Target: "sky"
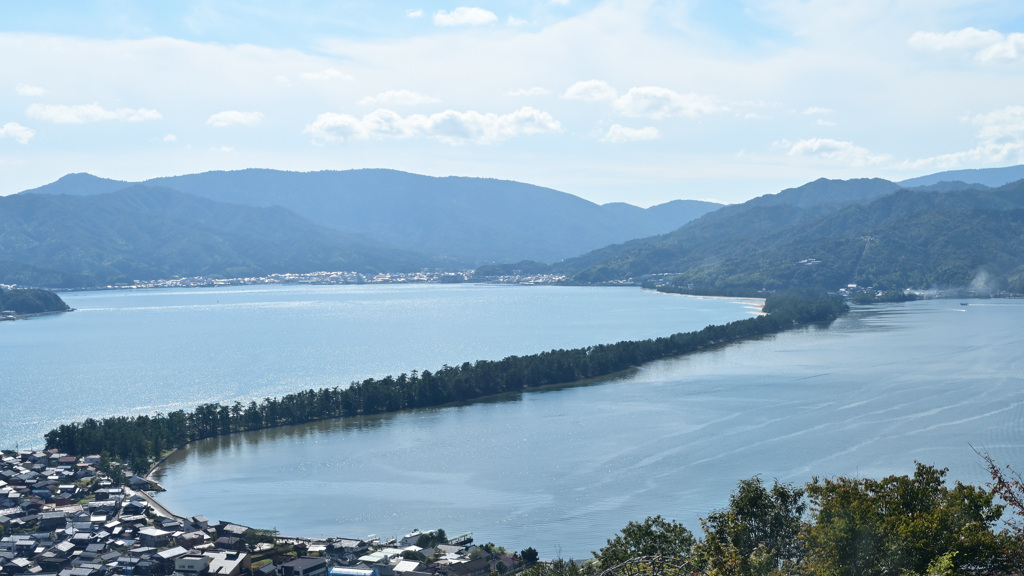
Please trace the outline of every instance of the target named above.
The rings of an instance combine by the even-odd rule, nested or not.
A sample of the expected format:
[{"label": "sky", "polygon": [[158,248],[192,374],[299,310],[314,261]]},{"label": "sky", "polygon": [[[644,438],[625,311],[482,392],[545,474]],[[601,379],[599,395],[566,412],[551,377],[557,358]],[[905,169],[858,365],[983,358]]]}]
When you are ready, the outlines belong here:
[{"label": "sky", "polygon": [[1024,163],[1024,3],[1017,1],[915,0],[682,0],[330,1],[58,1],[0,3],[0,194],[12,194],[78,171],[123,180],[253,167],[301,171],[388,168],[436,176],[454,175],[515,180],[550,187],[602,203],[619,201],[648,206],[679,198],[737,202],[820,178],[881,177],[896,181],[942,170],[1004,166]]}]

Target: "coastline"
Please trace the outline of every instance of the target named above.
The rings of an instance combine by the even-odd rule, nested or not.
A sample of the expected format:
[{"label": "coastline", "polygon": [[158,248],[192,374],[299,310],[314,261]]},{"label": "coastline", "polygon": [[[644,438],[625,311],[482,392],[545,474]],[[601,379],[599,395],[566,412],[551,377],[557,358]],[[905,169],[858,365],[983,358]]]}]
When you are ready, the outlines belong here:
[{"label": "coastline", "polygon": [[[318,393],[334,395],[325,400],[332,409],[319,414],[310,413],[301,420],[288,420],[275,416],[269,417],[263,426],[253,427],[241,420],[221,423],[209,430],[197,429],[179,437],[179,444],[147,467],[144,477],[158,490],[165,490],[156,480],[172,456],[200,440],[236,436],[243,432],[258,432],[277,428],[300,427],[323,422],[345,422],[367,417],[390,417],[404,413],[492,402],[519,397],[526,393],[579,387],[617,380],[650,364],[720,349],[730,344],[761,338],[804,325],[832,320],[844,311],[843,307],[834,303],[827,315],[801,297],[784,295],[761,300],[756,298],[716,297],[741,301],[748,309],[771,305],[772,314],[761,313],[753,317],[724,324],[708,326],[701,330],[641,341],[627,341],[567,351],[560,350],[478,364],[465,369],[479,371],[495,384],[490,387],[491,394],[479,394],[489,390],[485,385],[476,390],[477,396],[459,399],[455,394],[447,394],[452,400],[431,405],[407,403],[400,409],[382,409],[386,404],[361,404],[358,412],[344,414],[340,408],[354,394],[358,397],[361,387],[380,386],[375,379],[357,383],[343,390],[322,389]],[[610,368],[608,372],[574,380],[550,381],[541,370],[532,382],[551,382],[537,386],[530,386],[517,375],[533,362],[553,363],[562,361],[580,364],[574,373],[581,376]],[[49,447],[70,453],[99,451],[103,446],[74,446],[74,424],[62,429]],[[292,395],[264,400],[277,410],[280,402],[303,402],[304,391]],[[150,423],[149,418],[139,432],[119,426],[117,434],[148,434]],[[204,405],[196,408],[204,413],[217,407]],[[147,496],[169,513],[152,494]],[[62,441],[60,434],[69,434],[70,441]],[[808,310],[814,310],[814,316],[805,315]],[[208,433],[222,429],[229,433]],[[112,457],[124,458],[126,456],[112,453]],[[480,378],[480,375],[469,375],[468,379]],[[441,378],[456,378],[450,373]],[[411,386],[417,386],[414,374]],[[435,378],[425,372],[424,378]],[[688,295],[703,298],[708,296]]]},{"label": "coastline", "polygon": [[[167,459],[180,450],[192,443],[191,442],[182,446],[176,447],[152,464],[152,465],[143,477],[148,481],[159,486],[159,484],[152,477],[167,460]],[[161,485],[160,487],[160,491],[165,491]]]},{"label": "coastline", "polygon": [[4,321],[12,321],[29,319],[29,318],[53,315],[62,314],[68,312],[78,311],[74,308],[70,308],[66,310],[56,310],[36,313],[24,314],[15,314],[9,319],[5,318]]},{"label": "coastline", "polygon": [[29,318],[42,316],[62,314],[63,313],[76,311],[78,310],[74,308],[70,308],[66,310],[57,310],[37,313],[27,314],[19,314],[15,315],[15,319],[25,319]]},{"label": "coastline", "polygon": [[761,298],[734,296],[702,295],[692,294],[685,294],[673,292],[665,292],[653,289],[645,288],[641,289],[667,295],[703,299],[713,299],[732,300],[737,301],[743,304],[745,308],[752,311],[756,311],[757,316],[766,315],[761,309],[764,305],[765,299]]},{"label": "coastline", "polygon": [[[192,440],[342,417],[400,412],[408,409],[434,407],[476,401],[497,395],[534,389],[533,382],[546,386],[584,385],[594,379],[601,379],[655,361],[699,352],[733,342],[783,331],[802,324],[832,320],[845,310],[841,303],[832,302],[825,307],[815,306],[801,296],[780,295],[768,297],[764,306],[773,313],[758,315],[720,325],[709,325],[700,330],[641,340],[601,344],[569,350],[551,350],[523,356],[514,356],[439,370],[433,374],[425,370],[422,380],[414,373],[407,379],[392,380],[392,376],[353,383],[349,386],[306,390],[262,400],[262,411],[254,406],[256,420],[249,414],[243,419],[241,413],[227,414],[223,407],[213,404],[197,406],[190,414],[202,419],[203,425],[192,429],[180,429],[160,442],[179,447]],[[74,431],[81,424],[71,423],[53,429],[52,446],[70,453],[83,450],[93,452],[109,448],[112,456],[126,458],[128,454],[116,453],[115,446],[81,445]],[[117,434],[141,435],[141,442],[158,428],[168,426],[165,415],[154,420],[111,422]],[[223,411],[222,419],[231,419],[218,423],[216,415]],[[761,302],[747,300],[749,308]],[[301,417],[287,417],[292,410]],[[308,404],[318,395],[323,395],[312,405]],[[364,387],[371,391],[362,397]]]},{"label": "coastline", "polygon": [[[173,449],[151,465],[143,477],[150,482],[159,483],[151,476],[156,475],[171,456],[199,442],[216,438],[230,437],[250,433],[257,433],[282,428],[304,426],[327,422],[343,421],[347,419],[388,417],[403,414],[483,403],[498,401],[505,397],[509,397],[527,392],[542,392],[597,384],[609,380],[613,380],[634,373],[645,365],[645,364],[601,376],[569,383],[551,384],[540,386],[527,387],[517,391],[508,391],[480,397],[465,401],[458,401],[435,406],[408,408],[391,412],[354,416],[342,416],[312,420],[307,422],[239,431],[190,441]],[[667,360],[688,355],[684,354],[676,357],[663,358]],[[168,491],[161,487],[161,491]]]},{"label": "coastline", "polygon": [[[248,430],[236,431],[231,433],[193,440],[175,448],[153,463],[144,477],[154,484],[160,486],[160,491],[169,491],[151,477],[159,473],[171,456],[187,449],[191,446],[203,441],[283,428],[307,426],[320,423],[341,421],[359,418],[381,418],[432,410],[493,402],[530,392],[542,392],[595,385],[620,378],[634,373],[645,367],[661,361],[671,360],[720,349],[733,344],[750,340],[755,340],[774,335],[770,333],[742,337],[722,342],[697,350],[654,360],[601,376],[567,383],[560,383],[526,387],[520,390],[497,393],[464,401],[457,401],[435,406],[408,408],[390,412],[355,416],[342,416],[312,420],[307,422]],[[154,502],[158,502],[156,496],[148,495]],[[736,299],[731,297],[713,297],[717,298]],[[759,316],[767,313],[760,312]]]}]

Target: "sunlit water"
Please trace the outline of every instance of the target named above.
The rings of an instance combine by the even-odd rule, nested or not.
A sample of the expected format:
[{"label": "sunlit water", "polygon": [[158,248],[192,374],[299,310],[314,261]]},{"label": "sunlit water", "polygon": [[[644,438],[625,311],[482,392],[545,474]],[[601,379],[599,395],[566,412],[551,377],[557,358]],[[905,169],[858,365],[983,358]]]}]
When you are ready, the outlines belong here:
[{"label": "sunlit water", "polygon": [[257,399],[314,387],[345,385],[354,380],[471,361],[630,339],[655,337],[750,316],[749,304],[733,300],[684,298],[627,288],[543,287],[471,285],[397,285],[319,286],[296,285],[203,289],[74,292],[61,294],[75,312],[0,324],[0,447],[41,447],[43,434],[59,423],[112,415],[164,412],[208,402]]},{"label": "sunlit water", "polygon": [[[242,434],[198,443],[172,457],[160,480],[170,490],[160,498],[173,511],[276,529],[287,535],[333,536],[400,535],[414,528],[444,527],[449,533],[472,529],[480,541],[495,541],[513,549],[534,545],[544,556],[585,557],[629,521],[655,514],[677,519],[698,531],[699,517],[724,504],[737,480],[755,475],[801,484],[815,475],[879,476],[912,472],[915,460],[950,468],[950,478],[983,484],[986,474],[971,446],[988,448],[999,460],[1023,467],[1024,301],[974,301],[966,308],[945,300],[859,308],[827,327],[809,327],[646,366],[630,375],[590,385],[518,394],[474,404]],[[608,298],[632,298],[642,293],[621,291]]]},{"label": "sunlit water", "polygon": [[[583,557],[629,521],[658,513],[699,529],[698,517],[723,504],[737,480],[754,475],[801,483],[816,475],[878,476],[911,471],[915,460],[950,468],[950,477],[978,484],[987,480],[971,445],[990,449],[1001,461],[1020,464],[1024,442],[1021,420],[1024,391],[1024,301],[995,301],[933,301],[860,308],[828,327],[811,327],[649,365],[629,375],[589,385],[513,395],[472,404],[235,435],[198,443],[172,457],[160,478],[169,491],[160,498],[172,511],[276,529],[292,535],[395,536],[416,528],[443,527],[450,533],[466,530],[512,548],[535,546],[543,555]],[[42,434],[56,423],[97,416],[188,408],[202,402],[243,400],[469,360],[668,334],[748,317],[750,305],[735,300],[683,298],[630,289],[487,286],[302,286],[63,294],[77,312],[0,325],[0,446],[40,446]]]}]

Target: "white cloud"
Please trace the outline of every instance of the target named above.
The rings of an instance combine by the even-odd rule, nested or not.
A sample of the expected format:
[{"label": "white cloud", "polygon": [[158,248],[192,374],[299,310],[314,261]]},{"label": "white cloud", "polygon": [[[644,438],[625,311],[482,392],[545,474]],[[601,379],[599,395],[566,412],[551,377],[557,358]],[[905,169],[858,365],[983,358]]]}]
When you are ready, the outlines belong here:
[{"label": "white cloud", "polygon": [[995,60],[1015,60],[1024,56],[1024,34],[1018,33],[1003,34],[994,30],[983,31],[972,27],[964,29],[941,33],[919,31],[915,33],[908,39],[908,43],[915,48],[934,51],[954,50],[964,52],[975,51],[975,59],[982,62],[987,62]]},{"label": "white cloud", "polygon": [[816,122],[817,126],[835,126],[836,124],[835,122],[829,121],[822,119],[818,118]]},{"label": "white cloud", "polygon": [[624,127],[618,124],[614,124],[610,128],[607,134],[599,140],[603,142],[620,143],[657,139],[659,136],[659,131],[654,127],[646,127],[639,129]]},{"label": "white cloud", "polygon": [[604,81],[594,80],[580,81],[567,88],[562,97],[566,99],[576,100],[591,101],[614,100],[617,96],[617,90]]},{"label": "white cloud", "polygon": [[392,110],[380,109],[358,118],[349,114],[327,113],[321,114],[303,131],[312,135],[315,141],[343,141],[347,139],[371,139],[428,137],[452,144],[468,142],[487,144],[503,141],[516,136],[560,132],[562,126],[548,114],[530,107],[525,107],[511,113],[502,115],[490,113],[484,114],[474,111],[461,112],[450,110],[430,115],[412,115],[404,117]]},{"label": "white cloud", "polygon": [[422,17],[424,13],[422,9],[407,9],[406,12],[407,17],[412,18],[418,18]]},{"label": "white cloud", "polygon": [[791,156],[799,156],[808,157],[835,164],[857,167],[880,164],[888,160],[891,156],[874,154],[867,150],[848,141],[839,141],[832,139],[812,138],[791,143],[787,141],[776,142],[775,148],[788,148],[787,154]]},{"label": "white cloud", "polygon": [[352,80],[353,77],[333,68],[328,68],[318,72],[304,73],[300,74],[302,78],[310,80],[331,80],[335,79],[348,80]]},{"label": "white cloud", "polygon": [[567,5],[572,1],[570,0],[550,0],[550,3],[554,4],[563,5]]},{"label": "white cloud", "polygon": [[27,144],[31,138],[36,134],[35,130],[26,127],[13,122],[9,122],[0,127],[0,138],[11,138],[21,144]]},{"label": "white cloud", "polygon": [[37,103],[30,105],[26,112],[29,117],[60,124],[81,123],[105,120],[117,120],[134,122],[161,119],[162,115],[158,111],[144,108],[135,109],[127,108],[120,108],[112,110],[105,109],[97,104],[81,105],[46,105]]},{"label": "white cloud", "polygon": [[974,116],[970,122],[979,128],[977,135],[979,142],[977,146],[969,150],[936,156],[913,161],[904,162],[898,167],[906,169],[934,168],[941,169],[954,168],[969,163],[1004,163],[1008,161],[1024,162],[1024,106],[1017,105]]},{"label": "white cloud", "polygon": [[16,91],[19,95],[26,96],[40,96],[45,94],[46,90],[42,87],[23,84],[18,84],[16,87]]},{"label": "white cloud", "polygon": [[264,119],[264,115],[259,112],[244,112],[229,110],[210,115],[206,123],[215,127],[224,127],[237,124],[246,125],[256,125]]},{"label": "white cloud", "polygon": [[514,17],[514,16],[509,15],[506,21],[508,25],[515,26],[519,26],[524,25],[529,23],[527,20]]},{"label": "white cloud", "polygon": [[680,94],[670,89],[652,86],[631,88],[626,94],[619,96],[617,90],[605,81],[595,80],[579,81],[567,88],[562,97],[566,99],[589,101],[612,101],[614,109],[625,116],[661,119],[677,116],[686,116],[693,117],[698,115],[727,110],[728,108],[716,104],[711,97],[692,94]]},{"label": "white cloud", "polygon": [[512,90],[507,94],[510,96],[538,96],[550,94],[550,91],[542,87],[532,87],[530,88],[524,88]]},{"label": "white cloud", "polygon": [[[896,162],[977,148],[980,126],[970,124],[974,115],[1024,102],[1024,76],[998,60],[983,66],[973,56],[989,44],[964,52],[919,50],[906,42],[918,30],[942,32],[973,26],[1024,33],[1018,22],[980,26],[953,1],[922,11],[926,0],[883,2],[781,0],[756,3],[747,32],[703,28],[677,3],[635,1],[573,2],[566,8],[542,0],[533,4],[558,15],[557,22],[515,29],[504,22],[509,14],[534,20],[533,12],[465,0],[446,4],[395,4],[390,17],[413,27],[425,25],[442,34],[421,34],[408,30],[387,36],[336,34],[271,46],[233,42],[212,32],[199,42],[158,35],[138,39],[20,32],[0,33],[0,64],[10,105],[22,104],[0,120],[34,124],[37,133],[25,147],[8,138],[0,146],[31,151],[51,163],[29,162],[15,172],[7,160],[0,194],[30,188],[43,172],[57,178],[69,152],[79,154],[82,163],[126,179],[207,170],[209,157],[231,158],[234,154],[172,154],[137,162],[139,127],[158,143],[169,128],[185,133],[179,122],[203,123],[215,109],[261,110],[268,118],[254,128],[267,135],[247,149],[285,169],[306,170],[338,165],[337,146],[310,147],[311,134],[297,134],[321,112],[346,112],[358,118],[380,107],[406,115],[447,110],[507,113],[527,105],[541,107],[562,123],[563,134],[515,138],[498,147],[467,144],[457,155],[430,137],[389,141],[400,150],[372,141],[347,142],[359,156],[344,158],[346,166],[385,165],[417,172],[507,177],[619,200],[622,188],[609,183],[631,178],[651,185],[636,187],[637,202],[663,201],[692,189],[733,202],[818,176],[843,177],[868,174],[856,168],[834,170],[810,159],[776,151],[774,161],[764,161],[764,141],[817,137],[847,140],[897,159],[867,171],[882,177],[896,176]],[[54,125],[23,115],[33,102],[60,104],[103,102],[103,107],[142,106],[158,110],[168,122],[100,122],[109,131],[101,146],[53,137],[47,130]],[[658,86],[710,96],[732,111],[689,118],[658,120],[621,116],[613,106],[614,99],[639,86]],[[614,123],[635,128],[653,126],[665,131],[662,138],[644,143],[582,147],[567,145],[567,133],[582,135],[596,145]],[[435,27],[431,18],[438,9],[452,10],[458,6],[479,6],[497,13],[498,21],[482,27]],[[401,87],[444,99],[444,103],[409,109],[396,105],[356,106],[361,98]],[[597,78],[622,91],[596,104],[558,98],[576,80]],[[168,150],[191,144],[203,153],[220,144],[243,145],[224,138],[223,132],[246,129],[236,126],[181,136]],[[508,91],[550,86],[551,95],[511,99]],[[18,81],[45,87],[45,96],[19,96],[14,89]],[[653,153],[622,163],[623,148],[650,148]],[[979,158],[999,157],[1006,145],[976,151]],[[836,114],[801,115],[807,106],[833,108]],[[816,126],[818,118],[838,122],[842,110],[843,130]],[[888,131],[903,136],[883,142],[863,135]],[[352,75],[357,81],[331,80],[330,68]],[[666,122],[688,123],[686,131],[669,133]],[[404,19],[406,8],[422,8],[420,20]],[[771,121],[741,120],[749,112],[773,117]],[[964,158],[961,167],[986,167],[985,161]],[[779,105],[762,109],[743,103],[760,100]],[[748,154],[738,161],[731,154],[745,146]],[[327,80],[305,79],[304,71]]]},{"label": "white cloud", "polygon": [[669,89],[658,87],[636,87],[630,89],[627,93],[614,101],[614,106],[617,111],[626,116],[659,119],[677,116],[684,116],[693,117],[703,114],[726,110],[726,108],[718,105],[709,97],[692,94],[680,94]]},{"label": "white cloud", "polygon": [[1024,33],[1013,33],[1006,36],[1003,41],[994,44],[979,52],[975,57],[980,61],[985,62],[998,59],[1007,60],[1016,60],[1020,58],[1024,55]]},{"label": "white cloud", "polygon": [[981,127],[978,134],[978,138],[985,142],[996,143],[1019,143],[1024,137],[1024,106],[1017,105],[1008,107],[985,114],[976,115],[972,120],[972,124]]},{"label": "white cloud", "polygon": [[440,10],[434,15],[433,20],[437,26],[482,25],[496,22],[498,18],[494,13],[484,9],[476,7],[459,7],[450,12]]},{"label": "white cloud", "polygon": [[234,147],[224,146],[219,146],[221,147],[217,147],[211,148],[212,151],[225,153],[229,153],[234,151]]},{"label": "white cloud", "polygon": [[168,135],[164,136],[162,140],[165,142],[175,142],[178,140],[177,139],[176,135],[172,134],[166,134]]},{"label": "white cloud", "polygon": [[832,109],[820,107],[807,107],[801,114],[807,115],[826,114],[830,114],[834,112]]},{"label": "white cloud", "polygon": [[441,102],[438,99],[419,93],[407,90],[393,90],[380,93],[375,96],[368,96],[358,102],[362,105],[384,104],[401,105],[414,105]]},{"label": "white cloud", "polygon": [[969,27],[961,30],[939,33],[919,31],[915,33],[908,39],[908,43],[916,48],[933,50],[983,48],[1003,40],[1003,35],[995,30],[982,31],[972,27]]}]

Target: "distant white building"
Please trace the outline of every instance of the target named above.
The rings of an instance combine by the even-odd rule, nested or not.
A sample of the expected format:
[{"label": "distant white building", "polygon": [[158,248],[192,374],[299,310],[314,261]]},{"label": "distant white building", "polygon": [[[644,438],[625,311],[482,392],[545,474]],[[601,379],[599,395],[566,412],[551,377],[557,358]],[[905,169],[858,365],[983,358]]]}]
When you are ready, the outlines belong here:
[{"label": "distant white building", "polygon": [[425,532],[423,532],[415,528],[412,532],[404,536],[400,541],[400,545],[405,546],[415,545],[418,540],[420,536],[427,535],[432,535],[436,533],[436,530],[432,530]]}]

